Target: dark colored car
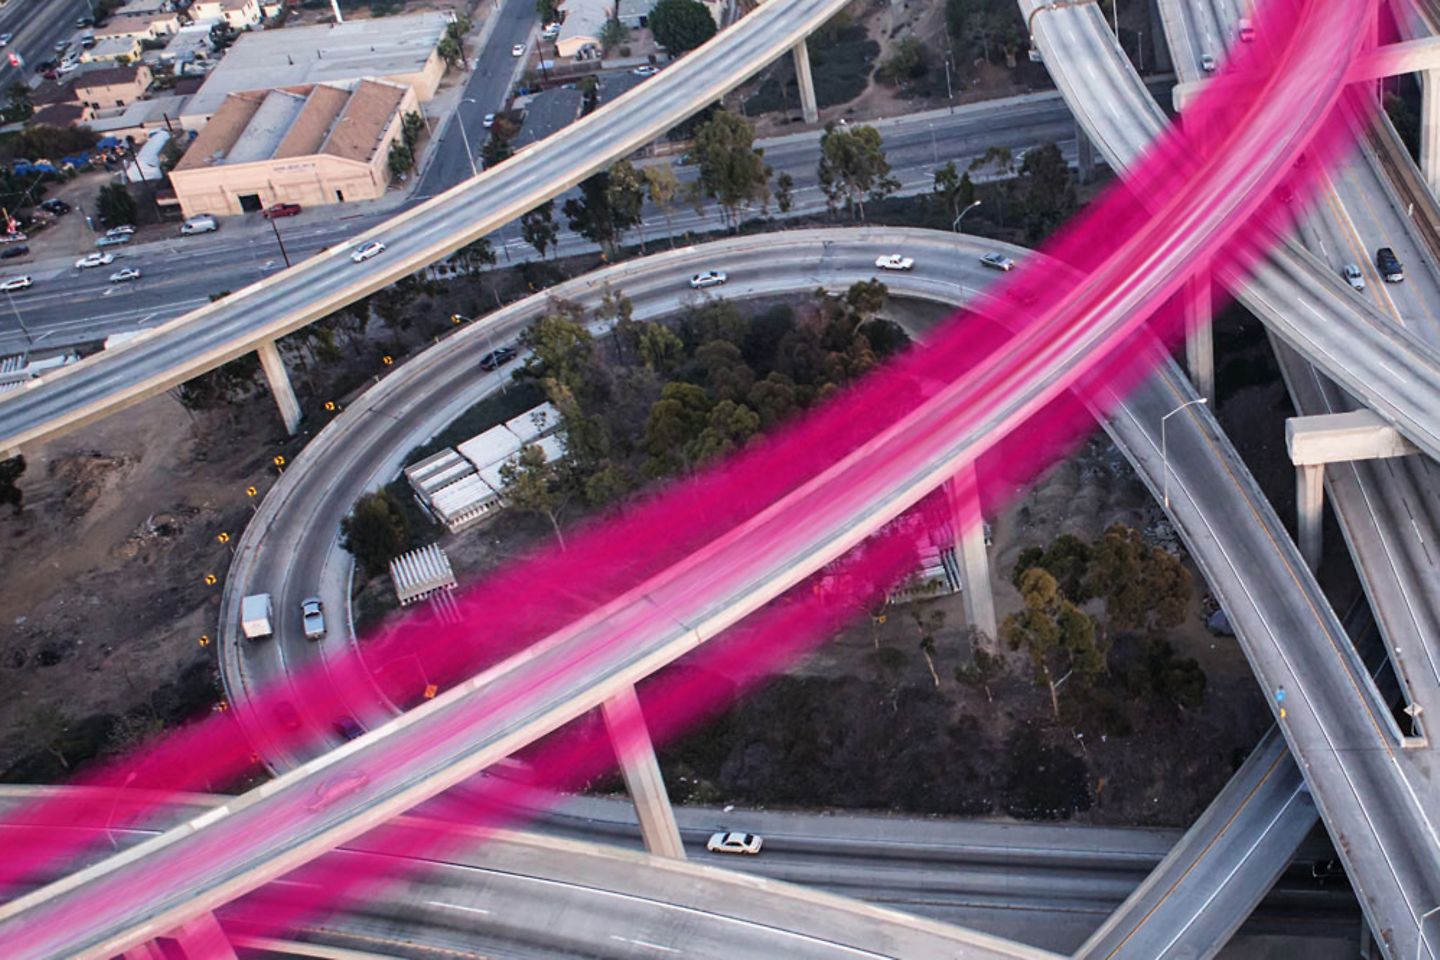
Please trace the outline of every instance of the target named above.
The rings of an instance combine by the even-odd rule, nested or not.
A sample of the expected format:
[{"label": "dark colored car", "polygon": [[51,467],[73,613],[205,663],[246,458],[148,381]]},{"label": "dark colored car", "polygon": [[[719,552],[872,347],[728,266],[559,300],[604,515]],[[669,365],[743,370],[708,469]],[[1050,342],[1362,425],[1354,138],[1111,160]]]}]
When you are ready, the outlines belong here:
[{"label": "dark colored car", "polygon": [[352,740],[358,738],[364,733],[363,729],[351,719],[346,718],[334,722],[333,726],[336,732],[346,740]]},{"label": "dark colored car", "polygon": [[290,203],[278,203],[268,208],[262,212],[262,216],[268,219],[287,217],[294,216],[302,212],[302,206],[297,203]]},{"label": "dark colored car", "polygon": [[513,360],[516,355],[515,349],[510,347],[501,347],[483,356],[480,361],[481,370],[490,371],[496,370],[500,366]]},{"label": "dark colored car", "polygon": [[0,259],[11,259],[27,255],[29,253],[28,246],[22,244],[20,245],[10,246],[0,249]]},{"label": "dark colored car", "polygon": [[1376,252],[1375,260],[1377,269],[1385,281],[1391,283],[1397,283],[1403,281],[1404,277],[1403,267],[1391,248],[1381,247]]},{"label": "dark colored car", "polygon": [[51,213],[58,215],[62,215],[71,211],[71,206],[67,203],[58,199],[53,198],[42,201],[39,206],[43,209]]}]

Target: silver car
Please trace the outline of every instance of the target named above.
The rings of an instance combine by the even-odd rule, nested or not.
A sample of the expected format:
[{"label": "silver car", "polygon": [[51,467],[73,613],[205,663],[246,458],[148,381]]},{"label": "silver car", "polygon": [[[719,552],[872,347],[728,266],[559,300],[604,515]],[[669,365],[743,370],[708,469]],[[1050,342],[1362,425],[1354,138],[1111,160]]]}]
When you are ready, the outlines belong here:
[{"label": "silver car", "polygon": [[700,289],[723,284],[728,280],[727,274],[721,271],[707,271],[695,275],[690,278],[689,284],[691,288]]},{"label": "silver car", "polygon": [[1002,254],[995,252],[991,252],[980,257],[981,263],[990,268],[1006,272],[1014,269],[1015,263],[1012,259]]},{"label": "silver car", "polygon": [[1347,283],[1354,289],[1363,291],[1365,288],[1365,282],[1361,268],[1357,264],[1349,263],[1342,268],[1342,274]]},{"label": "silver car", "polygon": [[305,637],[314,640],[324,638],[326,631],[322,601],[317,597],[310,597],[301,602],[302,618]]}]

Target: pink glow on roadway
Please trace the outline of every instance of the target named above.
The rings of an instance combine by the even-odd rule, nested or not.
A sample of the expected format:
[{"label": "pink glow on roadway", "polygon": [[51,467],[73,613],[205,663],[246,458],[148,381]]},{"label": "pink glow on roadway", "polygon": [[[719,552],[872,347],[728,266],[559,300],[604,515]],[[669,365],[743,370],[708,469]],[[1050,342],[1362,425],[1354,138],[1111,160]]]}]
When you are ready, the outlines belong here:
[{"label": "pink glow on roadway", "polygon": [[[1256,26],[1267,41],[1237,52],[1237,71],[1222,93],[1204,93],[1183,118],[1190,137],[1168,136],[1155,145],[1124,187],[1112,190],[1044,249],[1076,273],[1052,264],[1025,265],[995,285],[994,317],[963,312],[923,346],[838,397],[823,409],[713,469],[704,471],[573,535],[565,553],[544,552],[490,576],[466,593],[460,626],[401,623],[367,642],[366,660],[380,666],[419,656],[424,678],[446,687],[573,624],[644,585],[659,600],[649,622],[685,617],[698,595],[666,584],[691,584],[699,564],[713,563],[715,595],[744,581],[746,566],[773,559],[816,530],[933,463],[976,466],[975,489],[955,496],[959,524],[979,523],[979,504],[992,511],[1089,434],[1094,417],[1153,369],[1152,335],[1172,344],[1181,332],[1182,312],[1175,296],[1197,262],[1228,273],[1249,269],[1287,226],[1292,206],[1272,196],[1283,181],[1302,203],[1350,141],[1335,114],[1334,73],[1353,57],[1358,18],[1374,13],[1369,0],[1298,3],[1267,3]],[[249,739],[232,717],[220,715],[168,736],[146,751],[77,781],[148,788],[153,810],[174,792],[210,788],[253,767]],[[773,670],[816,641],[883,583],[906,572],[892,560],[913,550],[914,540],[897,537],[872,541],[862,591],[824,591],[759,614],[760,623],[713,650],[749,650],[752,642],[777,655],[764,661]],[[281,701],[297,703],[309,717],[346,717],[348,700],[367,697],[376,680],[358,657],[300,671],[283,689],[257,695],[252,723],[275,748],[297,750],[315,738],[316,729],[288,729],[275,714]],[[610,758],[585,731],[556,738],[533,756],[542,783],[563,788]],[[0,886],[58,867],[81,848],[74,835],[26,831],[0,865]],[[688,685],[647,684],[648,715],[666,737],[710,702]],[[63,825],[104,820],[110,799],[58,798],[31,805],[5,821]],[[413,701],[417,677],[392,668],[380,676],[392,700]],[[479,788],[493,808],[531,790],[486,778]],[[324,899],[384,879],[355,874],[326,881]],[[269,824],[275,831],[297,829],[312,817],[296,802]],[[614,655],[630,638],[622,630],[588,649],[587,658]],[[395,772],[407,758],[391,757],[367,768],[374,783]],[[216,829],[206,851],[221,859],[237,841]],[[115,817],[115,824],[144,821],[139,803]],[[299,898],[290,920],[323,905]],[[484,710],[499,716],[517,700],[498,699]],[[921,510],[922,529],[936,528],[935,510]],[[1296,170],[1291,161],[1302,148],[1311,162]],[[970,444],[957,460],[950,452],[964,439]],[[725,673],[717,651],[710,669]]]}]

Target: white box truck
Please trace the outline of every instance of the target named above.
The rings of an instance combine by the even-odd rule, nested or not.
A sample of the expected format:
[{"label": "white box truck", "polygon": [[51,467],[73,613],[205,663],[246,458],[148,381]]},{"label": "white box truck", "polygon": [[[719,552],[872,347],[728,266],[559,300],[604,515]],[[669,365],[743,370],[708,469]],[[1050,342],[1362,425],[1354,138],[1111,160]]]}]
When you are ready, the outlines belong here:
[{"label": "white box truck", "polygon": [[242,601],[242,631],[247,639],[259,639],[273,635],[273,609],[271,595],[265,594],[245,596]]}]

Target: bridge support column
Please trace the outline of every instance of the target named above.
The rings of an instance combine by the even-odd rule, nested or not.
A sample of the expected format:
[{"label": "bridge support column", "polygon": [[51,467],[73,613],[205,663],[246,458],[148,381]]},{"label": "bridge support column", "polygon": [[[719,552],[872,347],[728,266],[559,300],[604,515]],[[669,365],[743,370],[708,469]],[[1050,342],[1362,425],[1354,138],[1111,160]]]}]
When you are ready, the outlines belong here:
[{"label": "bridge support column", "polygon": [[956,551],[959,561],[966,614],[970,625],[984,634],[992,644],[998,640],[998,629],[985,536],[985,527],[979,502],[976,474],[973,466],[968,466],[953,478],[948,485],[957,538]]},{"label": "bridge support column", "polygon": [[637,695],[633,687],[627,689],[603,703],[602,712],[612,746],[619,760],[626,787],[634,804],[646,849],[652,855],[683,859],[685,855],[678,829]]},{"label": "bridge support column", "polygon": [[1187,368],[1193,385],[1198,393],[1212,403],[1215,399],[1214,380],[1214,357],[1210,276],[1208,270],[1202,270],[1188,281],[1182,293],[1185,299],[1186,351]]},{"label": "bridge support column", "polygon": [[1301,465],[1297,467],[1297,543],[1302,557],[1312,572],[1318,569],[1322,553],[1323,511],[1324,488],[1323,483],[1324,465]]},{"label": "bridge support column", "polygon": [[818,108],[806,42],[803,38],[792,49],[803,114],[804,123],[818,123]]},{"label": "bridge support column", "polygon": [[[238,960],[237,955],[228,937],[212,913],[207,913],[165,934],[163,939],[174,942],[187,960]],[[123,955],[124,960],[167,960],[167,954],[156,941],[152,940],[126,950]]]},{"label": "bridge support column", "polygon": [[1420,76],[1421,85],[1420,158],[1419,164],[1422,175],[1433,195],[1440,196],[1440,70],[1426,70]]},{"label": "bridge support column", "polygon": [[123,955],[123,960],[167,960],[164,953],[155,941],[149,941],[126,950]]},{"label": "bridge support column", "polygon": [[257,350],[262,368],[273,396],[276,401],[287,432],[292,436],[298,432],[301,416],[301,410],[275,341],[270,340],[262,343]]},{"label": "bridge support column", "polygon": [[1077,181],[1082,184],[1087,183],[1092,179],[1094,170],[1094,151],[1093,144],[1082,126],[1076,120],[1074,127],[1077,144]]}]

